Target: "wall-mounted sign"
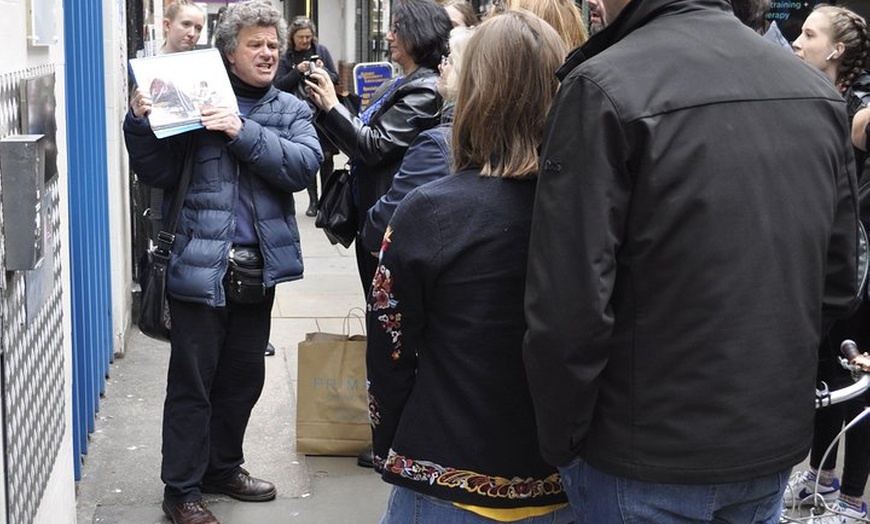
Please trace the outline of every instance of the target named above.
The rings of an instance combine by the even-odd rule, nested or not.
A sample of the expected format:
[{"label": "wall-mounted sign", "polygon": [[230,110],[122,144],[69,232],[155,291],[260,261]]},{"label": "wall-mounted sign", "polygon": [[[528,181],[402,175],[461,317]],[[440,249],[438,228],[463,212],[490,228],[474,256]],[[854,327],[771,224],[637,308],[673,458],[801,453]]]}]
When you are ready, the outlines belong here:
[{"label": "wall-mounted sign", "polygon": [[370,62],[368,63],[359,63],[354,66],[353,73],[355,93],[360,97],[361,103],[361,111],[366,109],[370,102],[373,94],[383,83],[391,79],[393,75],[393,69],[390,63],[386,62]]}]

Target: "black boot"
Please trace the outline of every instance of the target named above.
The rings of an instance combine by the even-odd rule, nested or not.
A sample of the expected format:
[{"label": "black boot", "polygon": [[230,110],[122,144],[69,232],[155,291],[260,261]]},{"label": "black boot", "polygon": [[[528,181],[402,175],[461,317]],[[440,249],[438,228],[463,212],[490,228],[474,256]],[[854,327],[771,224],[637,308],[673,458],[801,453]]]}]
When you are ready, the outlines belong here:
[{"label": "black boot", "polygon": [[373,468],[374,464],[373,449],[369,448],[359,453],[357,457],[357,462],[358,466],[368,468]]},{"label": "black boot", "polygon": [[318,194],[317,183],[316,178],[312,183],[307,189],[309,197],[309,205],[305,213],[309,217],[314,217],[317,215],[318,205]]}]

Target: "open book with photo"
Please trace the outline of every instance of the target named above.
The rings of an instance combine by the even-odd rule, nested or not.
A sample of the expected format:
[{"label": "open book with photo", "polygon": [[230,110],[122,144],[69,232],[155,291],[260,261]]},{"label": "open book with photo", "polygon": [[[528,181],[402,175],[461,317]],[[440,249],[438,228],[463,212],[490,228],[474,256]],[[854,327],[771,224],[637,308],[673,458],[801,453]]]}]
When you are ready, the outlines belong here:
[{"label": "open book with photo", "polygon": [[149,117],[152,130],[157,138],[162,138],[201,128],[200,118],[201,108],[206,106],[227,107],[238,113],[238,105],[220,54],[215,48],[132,59],[130,65],[136,85],[149,92],[152,100],[152,110]]}]

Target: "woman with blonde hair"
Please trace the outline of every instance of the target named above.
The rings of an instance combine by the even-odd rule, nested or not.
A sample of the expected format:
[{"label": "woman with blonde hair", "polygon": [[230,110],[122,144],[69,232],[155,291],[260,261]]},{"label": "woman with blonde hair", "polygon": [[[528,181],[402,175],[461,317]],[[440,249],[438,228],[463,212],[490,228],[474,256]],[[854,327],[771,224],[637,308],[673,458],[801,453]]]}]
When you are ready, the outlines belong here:
[{"label": "woman with blonde hair", "polygon": [[[382,523],[513,522],[559,524],[573,521],[557,470],[543,461],[538,446],[535,418],[522,359],[522,342],[525,329],[523,299],[530,226],[544,121],[559,84],[554,74],[565,54],[564,43],[552,27],[526,11],[510,11],[479,24],[467,44],[459,77],[451,146],[455,173],[414,189],[401,201],[384,236],[378,267],[369,297],[367,366],[375,464],[385,481],[394,485]],[[521,71],[523,82],[511,81]]]},{"label": "woman with blonde hair", "polygon": [[525,9],[540,17],[554,28],[564,41],[568,52],[582,45],[589,37],[588,32],[579,9],[573,0],[506,0],[505,6],[508,10],[519,9]]},{"label": "woman with blonde hair", "polygon": [[194,50],[199,39],[205,23],[205,13],[202,8],[191,0],[177,0],[165,7],[162,25],[165,39],[159,51],[160,55]]},{"label": "woman with blonde hair", "polygon": [[864,18],[852,11],[843,7],[825,4],[818,4],[807,18],[802,27],[801,33],[792,45],[796,55],[804,61],[822,71],[844,95],[853,82],[864,72],[870,52],[870,33]]},{"label": "woman with blonde hair", "polygon": [[[838,452],[836,442],[823,462],[829,447],[845,425],[862,411],[869,401],[866,395],[847,402],[817,410],[815,415],[813,439],[808,468],[794,472],[785,491],[784,500],[786,508],[815,504],[819,501],[810,494],[817,492],[827,503],[829,511],[813,520],[813,524],[833,524],[865,522],[867,507],[862,498],[870,471],[870,425],[860,424],[846,432],[842,484],[835,474]],[[798,38],[792,44],[797,56],[826,75],[846,99],[849,119],[852,123],[852,134],[859,185],[864,187],[866,152],[866,129],[870,114],[870,74],[865,70],[870,52],[870,31],[864,18],[844,7],[819,3],[805,20]],[[864,301],[850,318],[837,320],[823,339],[818,361],[817,378],[834,388],[851,384],[851,376],[838,365],[839,345],[844,338],[854,339],[862,348],[870,344],[870,306]],[[861,218],[865,228],[869,225],[864,211]]]}]

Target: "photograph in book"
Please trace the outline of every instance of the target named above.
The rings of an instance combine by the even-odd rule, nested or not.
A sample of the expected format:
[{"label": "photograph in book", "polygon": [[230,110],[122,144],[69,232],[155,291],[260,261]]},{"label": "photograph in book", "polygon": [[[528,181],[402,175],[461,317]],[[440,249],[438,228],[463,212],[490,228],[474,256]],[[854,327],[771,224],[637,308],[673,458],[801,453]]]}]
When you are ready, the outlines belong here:
[{"label": "photograph in book", "polygon": [[162,138],[201,128],[200,116],[202,107],[228,107],[238,114],[238,105],[220,54],[215,48],[132,59],[130,65],[135,84],[149,93],[152,100],[152,110],[148,117],[153,132],[158,138]]}]

